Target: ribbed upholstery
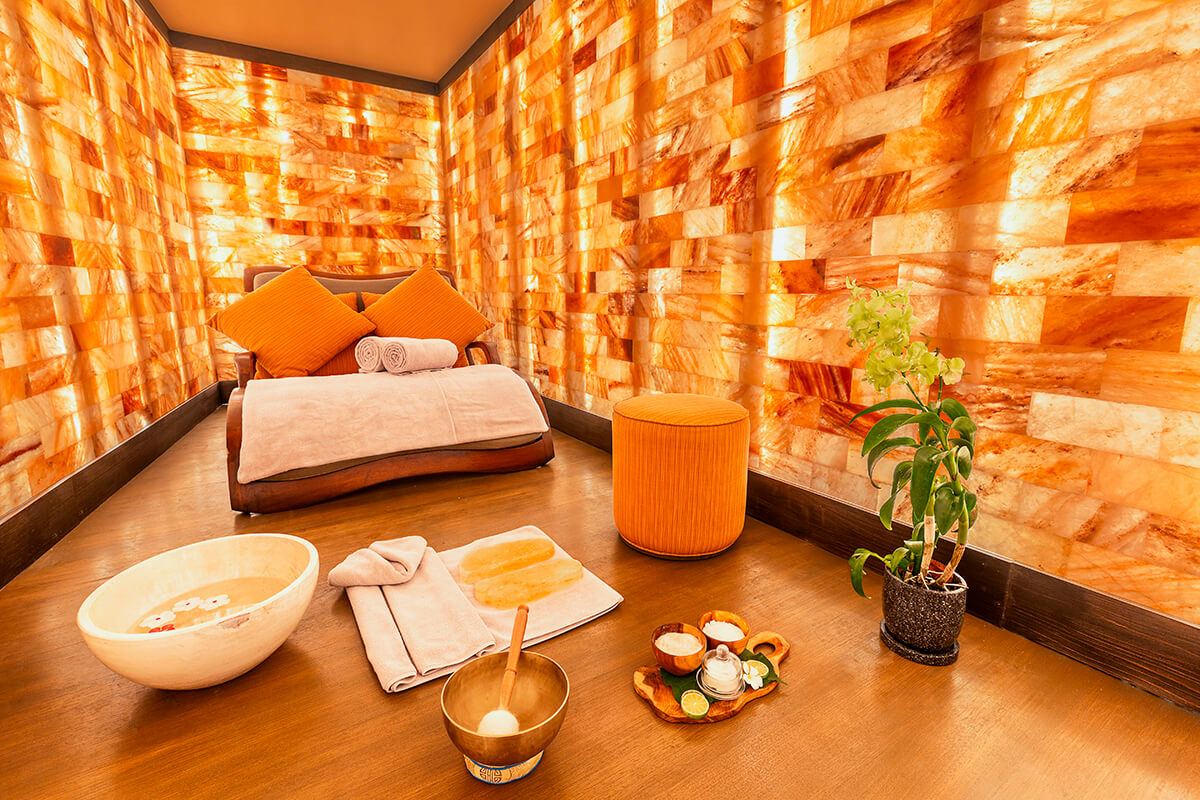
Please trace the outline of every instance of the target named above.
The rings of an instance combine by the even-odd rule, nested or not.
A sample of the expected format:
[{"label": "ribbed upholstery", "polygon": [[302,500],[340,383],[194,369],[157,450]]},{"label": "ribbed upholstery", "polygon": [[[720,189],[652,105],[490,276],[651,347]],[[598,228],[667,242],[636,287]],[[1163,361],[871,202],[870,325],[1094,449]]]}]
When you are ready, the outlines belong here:
[{"label": "ribbed upholstery", "polygon": [[311,374],[347,347],[374,330],[374,324],[346,303],[338,300],[303,268],[297,267],[287,271],[264,286],[246,295],[213,317],[213,325],[243,347],[255,353],[265,370],[277,377],[301,376]]},{"label": "ribbed upholstery", "polygon": [[[352,374],[358,371],[358,366],[354,351],[357,344],[356,340],[310,374],[315,376],[328,375]],[[352,309],[358,312],[359,296],[355,293],[338,293],[333,296]],[[268,379],[275,377],[259,362],[256,367],[255,379]]]},{"label": "ribbed upholstery", "polygon": [[613,488],[614,520],[623,539],[637,549],[655,555],[674,558],[697,558],[716,554],[732,545],[741,533],[745,515],[749,434],[748,411],[736,403],[698,395],[680,394],[644,395],[618,403],[613,409]]},{"label": "ribbed upholstery", "polygon": [[361,315],[376,326],[376,335],[384,337],[438,338],[452,341],[460,350],[460,363],[466,363],[461,351],[481,333],[491,327],[491,323],[468,302],[431,267],[423,267],[373,303],[368,301],[371,293],[363,292],[365,309]]}]

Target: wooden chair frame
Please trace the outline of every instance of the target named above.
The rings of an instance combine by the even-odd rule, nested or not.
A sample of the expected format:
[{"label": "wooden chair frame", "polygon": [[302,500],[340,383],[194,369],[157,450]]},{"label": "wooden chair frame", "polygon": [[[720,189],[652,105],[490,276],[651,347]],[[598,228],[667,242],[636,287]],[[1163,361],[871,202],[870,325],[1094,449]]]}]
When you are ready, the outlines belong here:
[{"label": "wooden chair frame", "polygon": [[[238,386],[229,397],[227,416],[228,479],[231,508],[236,511],[260,513],[288,510],[318,503],[377,484],[408,477],[450,473],[500,473],[535,468],[554,458],[553,438],[549,429],[536,440],[523,445],[492,450],[437,450],[398,454],[347,467],[322,475],[283,481],[260,480],[242,484],[237,479],[243,430],[242,404],[245,388],[254,375],[256,358],[253,352],[235,353]],[[496,347],[492,342],[474,341],[465,347],[470,364],[501,364]],[[413,271],[360,276],[310,271],[316,277],[371,280],[408,277]],[[246,291],[252,291],[254,275],[268,270],[283,271],[278,267],[249,267],[244,276]],[[540,396],[527,379],[526,383],[548,426],[548,415]],[[453,286],[453,275],[439,270]]]}]

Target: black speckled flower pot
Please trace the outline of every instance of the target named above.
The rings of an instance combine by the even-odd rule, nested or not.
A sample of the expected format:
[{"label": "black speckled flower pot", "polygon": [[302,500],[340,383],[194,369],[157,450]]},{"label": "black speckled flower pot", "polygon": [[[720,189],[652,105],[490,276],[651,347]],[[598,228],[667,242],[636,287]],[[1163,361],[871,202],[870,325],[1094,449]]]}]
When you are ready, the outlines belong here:
[{"label": "black speckled flower pot", "polygon": [[953,582],[960,585],[945,591],[933,590],[903,581],[886,569],[883,596],[884,625],[881,629],[881,637],[892,650],[912,661],[930,665],[945,665],[954,662],[958,653],[957,638],[961,630],[965,616],[967,587],[959,575],[955,575]]}]

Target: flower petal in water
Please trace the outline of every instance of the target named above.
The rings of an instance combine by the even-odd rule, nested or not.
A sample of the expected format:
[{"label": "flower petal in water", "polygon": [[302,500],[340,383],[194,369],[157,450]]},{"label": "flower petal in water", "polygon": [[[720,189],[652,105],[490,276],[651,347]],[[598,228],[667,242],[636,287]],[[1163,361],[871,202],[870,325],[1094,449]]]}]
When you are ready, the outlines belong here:
[{"label": "flower petal in water", "polygon": [[214,610],[230,603],[230,598],[226,593],[205,599],[199,606],[202,610]]},{"label": "flower petal in water", "polygon": [[199,608],[203,600],[199,597],[192,597],[187,599],[179,601],[174,605],[173,610],[176,613],[191,611]]},{"label": "flower petal in water", "polygon": [[158,628],[166,624],[174,621],[175,615],[173,611],[168,610],[158,614],[149,616],[140,622],[140,627],[151,629]]}]

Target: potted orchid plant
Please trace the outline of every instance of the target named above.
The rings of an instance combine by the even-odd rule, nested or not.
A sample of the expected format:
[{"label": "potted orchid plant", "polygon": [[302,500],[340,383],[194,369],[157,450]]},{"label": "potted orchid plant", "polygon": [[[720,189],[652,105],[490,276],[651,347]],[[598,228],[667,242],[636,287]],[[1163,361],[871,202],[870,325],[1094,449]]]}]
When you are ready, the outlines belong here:
[{"label": "potted orchid plant", "polygon": [[[891,387],[902,386],[906,395],[884,400],[862,410],[853,419],[887,410],[868,430],[860,450],[867,460],[868,478],[875,487],[874,470],[885,456],[898,453],[907,456],[894,465],[889,497],[878,510],[881,523],[890,531],[902,490],[909,490],[913,534],[891,553],[880,555],[862,547],[849,558],[851,585],[865,598],[862,582],[866,562],[877,558],[884,566],[883,620],[879,634],[891,649],[911,660],[928,664],[949,664],[958,656],[957,638],[965,614],[967,585],[956,572],[977,515],[977,497],[967,486],[975,450],[976,426],[961,401],[943,395],[944,388],[961,380],[964,364],[961,358],[945,358],[925,340],[913,340],[913,329],[917,323],[907,287],[883,290],[858,287],[851,280],[848,325],[853,342],[867,351],[864,380],[882,395],[894,394]],[[953,536],[954,546],[948,562],[943,565],[932,560],[938,541]]]}]

